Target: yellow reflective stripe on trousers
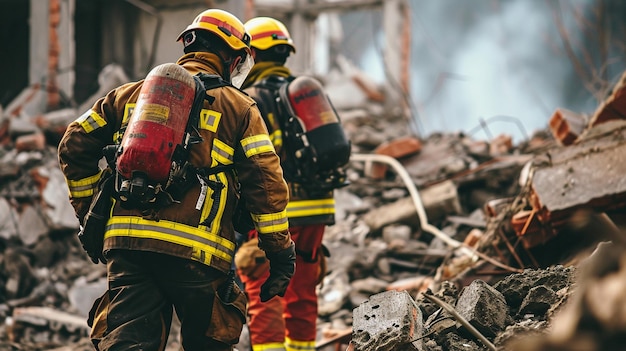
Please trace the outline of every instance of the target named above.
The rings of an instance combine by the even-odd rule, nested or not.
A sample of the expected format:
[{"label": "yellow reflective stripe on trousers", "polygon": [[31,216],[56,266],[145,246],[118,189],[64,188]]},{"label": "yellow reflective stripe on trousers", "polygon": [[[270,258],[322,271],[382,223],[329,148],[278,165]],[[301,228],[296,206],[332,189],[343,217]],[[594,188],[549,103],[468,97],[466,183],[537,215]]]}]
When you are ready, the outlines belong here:
[{"label": "yellow reflective stripe on trousers", "polygon": [[269,234],[288,230],[288,222],[286,210],[284,210],[278,213],[256,215],[258,214],[251,214],[253,220],[257,226],[257,231],[261,234]]},{"label": "yellow reflective stripe on trousers", "polygon": [[154,221],[146,220],[140,217],[132,216],[113,216],[107,223],[104,238],[119,237],[150,238],[165,241],[194,248],[194,251],[201,250],[208,255],[205,260],[205,263],[210,263],[210,259],[213,255],[227,261],[231,261],[234,254],[235,244],[229,240],[196,227],[165,220]]},{"label": "yellow reflective stripe on trousers", "polygon": [[252,351],[286,351],[285,347],[283,343],[265,343],[267,344],[262,344],[252,345]]},{"label": "yellow reflective stripe on trousers", "polygon": [[76,119],[76,122],[79,123],[86,133],[90,133],[95,130],[106,125],[106,121],[97,113],[91,109]]},{"label": "yellow reflective stripe on trousers", "polygon": [[82,198],[89,197],[93,196],[96,188],[101,176],[102,170],[96,174],[92,176],[85,178],[77,180],[67,180],[67,184],[69,189],[70,195],[74,198]]},{"label": "yellow reflective stripe on trousers", "polygon": [[242,139],[240,143],[247,158],[263,153],[271,152],[275,153],[274,146],[270,140],[269,135],[265,134],[261,134],[253,136]]},{"label": "yellow reflective stripe on trousers", "polygon": [[211,152],[211,156],[213,160],[224,165],[230,165],[233,163],[234,153],[234,149],[225,143],[215,138],[213,142],[213,147]]},{"label": "yellow reflective stripe on trousers", "polygon": [[315,349],[315,341],[298,341],[287,338],[286,337],[285,346],[286,351],[314,351]]},{"label": "yellow reflective stripe on trousers", "polygon": [[327,198],[329,199],[309,200],[298,200],[290,201],[287,206],[287,213],[289,218],[298,217],[304,217],[320,215],[335,214],[335,202],[334,198]]}]

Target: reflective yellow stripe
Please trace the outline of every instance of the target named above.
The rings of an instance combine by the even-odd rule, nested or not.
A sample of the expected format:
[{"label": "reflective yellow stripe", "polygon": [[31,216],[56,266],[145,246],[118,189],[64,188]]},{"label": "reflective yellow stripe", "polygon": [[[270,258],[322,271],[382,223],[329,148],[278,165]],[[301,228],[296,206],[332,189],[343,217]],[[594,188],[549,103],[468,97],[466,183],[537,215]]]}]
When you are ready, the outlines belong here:
[{"label": "reflective yellow stripe", "polygon": [[113,216],[107,223],[104,238],[117,237],[151,238],[186,246],[191,247],[196,251],[200,251],[207,256],[202,260],[209,265],[211,256],[215,256],[230,262],[234,254],[235,244],[230,240],[208,232],[199,228],[166,220],[152,221],[133,216]]},{"label": "reflective yellow stripe", "polygon": [[260,234],[269,234],[283,231],[288,230],[288,221],[287,217],[286,210],[284,210],[278,213],[256,215],[258,214],[251,214],[253,220],[256,224],[257,230]]},{"label": "reflective yellow stripe", "polygon": [[[271,134],[270,132],[270,139],[275,148],[276,149],[282,147],[283,144],[282,131],[280,128],[276,128]],[[274,114],[270,112],[267,116],[269,123],[270,126],[275,126],[277,125]]]},{"label": "reflective yellow stripe", "polygon": [[311,216],[320,215],[335,214],[335,202],[334,198],[327,198],[329,199],[311,200],[295,200],[288,202],[287,209],[288,217],[304,217]]},{"label": "reflective yellow stripe", "polygon": [[229,165],[233,163],[234,149],[225,143],[215,138],[213,142],[213,147],[211,153],[213,160],[218,162],[224,165]]},{"label": "reflective yellow stripe", "polygon": [[125,106],[124,113],[123,117],[122,124],[123,125],[127,124],[129,119],[133,112],[135,108],[136,104],[134,103],[127,103]]},{"label": "reflective yellow stripe", "polygon": [[106,125],[106,122],[101,116],[91,109],[76,119],[76,122],[80,124],[83,129],[88,133],[89,133],[97,129]]},{"label": "reflective yellow stripe", "polygon": [[286,350],[283,343],[265,343],[267,344],[262,344],[252,345],[252,350],[255,351],[284,351]]},{"label": "reflective yellow stripe", "polygon": [[265,134],[261,134],[253,136],[241,140],[241,144],[247,158],[263,153],[270,152],[275,152],[274,146],[270,140],[269,135]]},{"label": "reflective yellow stripe", "polygon": [[68,187],[70,192],[70,195],[74,198],[83,198],[93,196],[94,193],[101,176],[102,170],[96,174],[92,176],[78,180],[67,180]]},{"label": "reflective yellow stripe", "polygon": [[[208,180],[215,181],[219,181],[224,185],[221,190],[220,197],[220,201],[218,205],[218,209],[214,219],[212,221],[210,227],[204,226],[199,226],[199,228],[209,231],[212,234],[216,235],[221,226],[221,221],[224,213],[224,209],[226,204],[226,199],[228,195],[228,179],[225,173],[222,172],[215,175],[210,175]],[[208,216],[213,205],[213,201],[212,196],[213,192],[209,187],[203,207],[201,217],[201,222],[205,220]]]},{"label": "reflective yellow stripe", "polygon": [[279,148],[282,147],[283,143],[282,132],[279,128],[278,130],[276,130],[270,134],[270,139],[275,148]]},{"label": "reflective yellow stripe", "polygon": [[201,109],[200,115],[199,128],[213,132],[216,132],[222,115],[220,112],[212,110],[206,109]]},{"label": "reflective yellow stripe", "polygon": [[314,351],[315,349],[315,340],[309,341],[299,341],[293,340],[289,338],[286,338],[285,347],[286,351]]}]

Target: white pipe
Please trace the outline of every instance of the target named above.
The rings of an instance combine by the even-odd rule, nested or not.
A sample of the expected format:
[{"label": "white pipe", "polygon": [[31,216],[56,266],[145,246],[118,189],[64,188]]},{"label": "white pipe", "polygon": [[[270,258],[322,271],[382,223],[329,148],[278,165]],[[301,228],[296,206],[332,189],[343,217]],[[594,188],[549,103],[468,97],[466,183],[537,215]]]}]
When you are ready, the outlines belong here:
[{"label": "white pipe", "polygon": [[417,212],[421,228],[426,231],[432,234],[454,249],[460,248],[464,253],[476,259],[478,258],[475,253],[460,242],[455,240],[428,222],[428,218],[416,186],[409,174],[401,163],[394,158],[386,155],[372,154],[358,154],[352,153],[350,157],[350,161],[362,161],[367,163],[376,162],[384,163],[392,166],[399,175],[405,184],[410,194]]}]

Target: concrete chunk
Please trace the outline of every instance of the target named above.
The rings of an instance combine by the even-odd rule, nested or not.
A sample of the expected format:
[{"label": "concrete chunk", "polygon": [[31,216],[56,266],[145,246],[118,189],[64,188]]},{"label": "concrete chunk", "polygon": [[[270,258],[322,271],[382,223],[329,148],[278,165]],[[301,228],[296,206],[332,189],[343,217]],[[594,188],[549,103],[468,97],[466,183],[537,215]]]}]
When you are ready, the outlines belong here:
[{"label": "concrete chunk", "polygon": [[568,217],[571,209],[580,206],[589,206],[601,212],[609,208],[619,208],[626,205],[626,163],[623,158],[626,153],[626,146],[622,141],[626,136],[626,126],[622,126],[621,130],[611,130],[608,134],[584,140],[577,144],[550,152],[548,161],[536,168],[532,181],[532,188],[533,192],[532,203],[533,208],[540,210],[539,217],[543,221],[549,218],[553,223],[557,223],[560,219]]},{"label": "concrete chunk", "polygon": [[406,291],[387,291],[370,297],[370,299],[353,310],[353,325],[352,342],[356,350],[363,351],[415,350],[422,350],[422,343],[420,338],[423,332],[422,314],[416,303]]},{"label": "concrete chunk", "polygon": [[18,213],[10,204],[4,197],[0,197],[0,237],[6,239],[17,236],[18,231],[17,230],[17,221]]},{"label": "concrete chunk", "polygon": [[486,337],[492,337],[496,336],[498,332],[504,330],[508,309],[505,298],[500,292],[481,280],[475,280],[462,291],[457,302],[456,309],[462,317],[463,317]]},{"label": "concrete chunk", "polygon": [[47,234],[50,229],[45,220],[40,207],[35,207],[30,205],[26,205],[23,210],[18,221],[18,231],[21,241],[28,246],[33,244],[38,241],[40,237]]}]

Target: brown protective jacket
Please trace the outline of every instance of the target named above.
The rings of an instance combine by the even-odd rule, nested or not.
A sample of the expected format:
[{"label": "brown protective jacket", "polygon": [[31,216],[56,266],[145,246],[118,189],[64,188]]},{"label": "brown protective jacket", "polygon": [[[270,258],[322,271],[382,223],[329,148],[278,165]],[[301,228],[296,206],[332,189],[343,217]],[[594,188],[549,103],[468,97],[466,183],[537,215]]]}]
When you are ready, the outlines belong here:
[{"label": "brown protective jacket", "polygon": [[[220,165],[233,166],[230,170],[211,175],[209,179],[224,185],[218,196],[212,196],[213,191],[209,188],[201,209],[197,209],[202,186],[199,181],[181,196],[181,202],[158,210],[156,218],[144,218],[139,211],[123,209],[118,203],[114,203],[104,236],[104,249],[129,249],[153,251],[196,260],[224,271],[230,270],[235,248],[235,243],[232,216],[237,200],[237,186],[241,187],[241,194],[260,234],[260,247],[267,251],[275,251],[288,247],[291,242],[286,213],[288,190],[277,155],[269,139],[266,126],[254,101],[231,85],[210,90],[206,93],[216,99],[210,104],[205,100],[198,128],[203,141],[191,147],[190,161],[196,168],[207,169]],[[120,142],[122,137],[121,128],[125,127],[139,94],[143,81],[126,84],[113,90],[94,104],[92,108],[68,126],[59,146],[59,161],[70,190],[70,200],[80,220],[84,217],[102,172],[98,166],[104,146]],[[221,60],[214,54],[197,52],[184,55],[177,61],[192,75],[201,72],[215,75],[222,71]],[[207,219],[210,212],[213,218]]]}]

